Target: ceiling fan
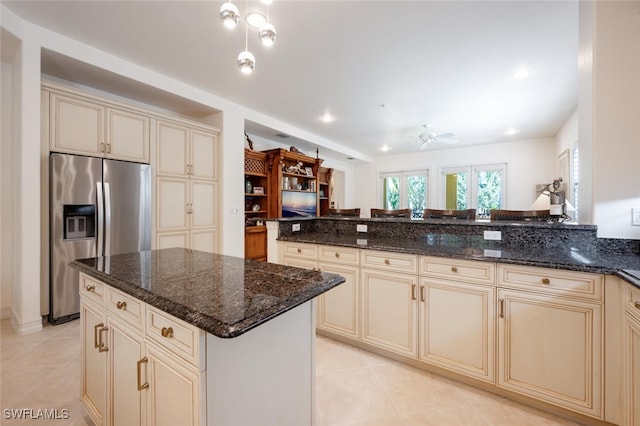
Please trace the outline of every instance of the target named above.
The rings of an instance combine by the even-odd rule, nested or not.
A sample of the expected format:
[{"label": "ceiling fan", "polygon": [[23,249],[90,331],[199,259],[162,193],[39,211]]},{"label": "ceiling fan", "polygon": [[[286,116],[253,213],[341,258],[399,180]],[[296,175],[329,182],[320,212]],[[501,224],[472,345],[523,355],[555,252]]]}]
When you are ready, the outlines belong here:
[{"label": "ceiling fan", "polygon": [[[417,143],[421,143],[420,149],[424,149],[428,147],[431,143],[437,143],[454,144],[458,142],[455,134],[450,132],[442,133],[437,133],[426,130],[421,133],[415,138]],[[426,129],[429,127],[427,125],[422,125]]]}]

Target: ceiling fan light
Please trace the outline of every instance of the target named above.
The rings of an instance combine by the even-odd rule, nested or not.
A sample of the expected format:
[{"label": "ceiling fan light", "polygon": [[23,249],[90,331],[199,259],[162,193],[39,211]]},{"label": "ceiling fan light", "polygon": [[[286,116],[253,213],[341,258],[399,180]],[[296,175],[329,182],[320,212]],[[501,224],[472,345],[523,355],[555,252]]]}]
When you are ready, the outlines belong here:
[{"label": "ceiling fan light", "polygon": [[264,45],[268,47],[273,46],[276,40],[277,34],[274,26],[270,23],[266,23],[259,28],[258,35],[261,41]]},{"label": "ceiling fan light", "polygon": [[235,5],[230,2],[226,2],[221,6],[220,11],[220,18],[226,28],[233,29],[238,23],[240,19],[240,14],[239,10]]},{"label": "ceiling fan light", "polygon": [[239,54],[237,60],[237,64],[241,72],[245,74],[250,74],[255,68],[255,59],[254,55],[250,52],[246,50]]},{"label": "ceiling fan light", "polygon": [[267,20],[265,16],[260,13],[256,12],[249,12],[246,16],[246,20],[247,24],[253,27],[258,29],[262,26],[267,23]]}]

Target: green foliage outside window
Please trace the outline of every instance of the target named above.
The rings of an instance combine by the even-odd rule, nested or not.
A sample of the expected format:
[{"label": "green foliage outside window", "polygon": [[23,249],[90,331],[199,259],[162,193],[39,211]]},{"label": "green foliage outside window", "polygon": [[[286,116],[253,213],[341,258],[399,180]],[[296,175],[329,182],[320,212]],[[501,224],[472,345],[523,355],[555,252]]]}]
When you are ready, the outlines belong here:
[{"label": "green foliage outside window", "polygon": [[477,175],[478,183],[478,208],[487,210],[496,209],[500,209],[502,204],[501,196],[502,180],[502,172],[499,170],[486,170],[484,171],[479,171]]}]

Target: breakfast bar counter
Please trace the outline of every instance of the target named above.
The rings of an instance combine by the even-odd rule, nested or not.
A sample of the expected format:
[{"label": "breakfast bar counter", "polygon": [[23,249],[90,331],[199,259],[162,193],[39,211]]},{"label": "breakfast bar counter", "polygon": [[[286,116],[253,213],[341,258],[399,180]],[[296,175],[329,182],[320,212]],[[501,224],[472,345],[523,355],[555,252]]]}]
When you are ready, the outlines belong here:
[{"label": "breakfast bar counter", "polygon": [[76,260],[71,264],[80,271],[82,347],[82,402],[95,424],[212,425],[250,425],[315,424],[315,317],[314,298],[344,282],[340,275],[177,248]]}]

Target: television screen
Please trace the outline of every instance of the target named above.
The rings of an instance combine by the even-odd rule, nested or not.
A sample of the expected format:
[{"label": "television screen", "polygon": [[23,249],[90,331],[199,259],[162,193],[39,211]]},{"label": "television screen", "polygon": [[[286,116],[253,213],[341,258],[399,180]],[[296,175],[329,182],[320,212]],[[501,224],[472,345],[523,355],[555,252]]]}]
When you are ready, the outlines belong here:
[{"label": "television screen", "polygon": [[283,191],[282,200],[282,217],[312,216],[316,215],[316,192],[307,192]]}]

